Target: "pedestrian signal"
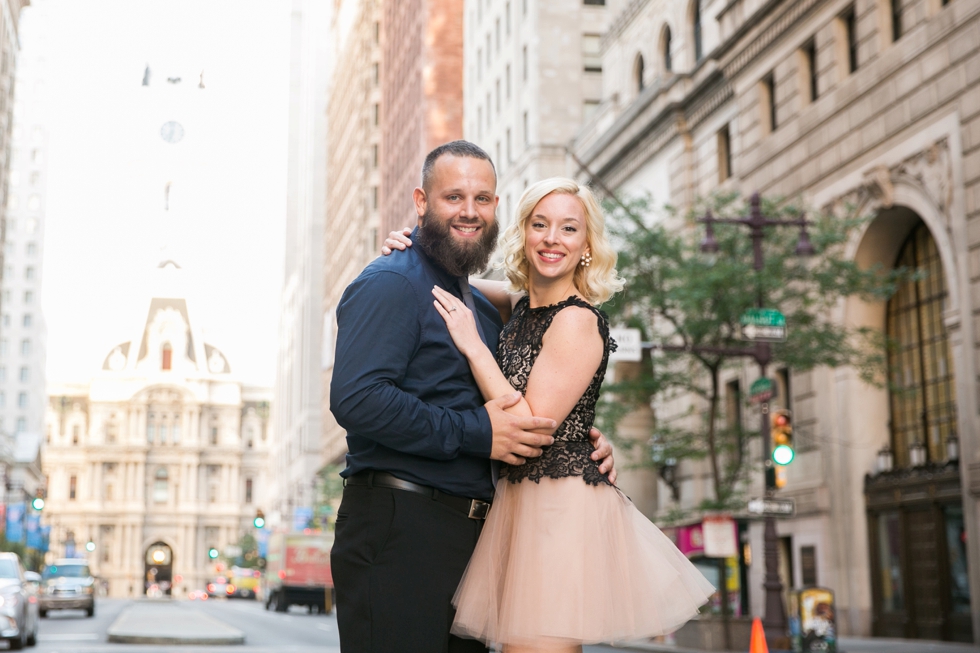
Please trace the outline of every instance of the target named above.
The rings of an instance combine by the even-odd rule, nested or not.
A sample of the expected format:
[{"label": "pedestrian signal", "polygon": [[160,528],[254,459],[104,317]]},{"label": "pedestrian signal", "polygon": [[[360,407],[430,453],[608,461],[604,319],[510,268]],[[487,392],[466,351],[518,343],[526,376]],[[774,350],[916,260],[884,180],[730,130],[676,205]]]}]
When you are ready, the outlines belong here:
[{"label": "pedestrian signal", "polygon": [[219,554],[218,549],[214,547],[210,547],[208,551],[208,557],[213,560],[218,558]]},{"label": "pedestrian signal", "polygon": [[253,520],[253,526],[258,529],[262,529],[265,525],[266,522],[262,510],[257,510],[255,516]]},{"label": "pedestrian signal", "polygon": [[771,417],[771,435],[773,447],[771,456],[773,461],[778,465],[787,465],[792,462],[795,457],[795,451],[793,446],[792,419],[790,411],[783,409],[772,412]]}]

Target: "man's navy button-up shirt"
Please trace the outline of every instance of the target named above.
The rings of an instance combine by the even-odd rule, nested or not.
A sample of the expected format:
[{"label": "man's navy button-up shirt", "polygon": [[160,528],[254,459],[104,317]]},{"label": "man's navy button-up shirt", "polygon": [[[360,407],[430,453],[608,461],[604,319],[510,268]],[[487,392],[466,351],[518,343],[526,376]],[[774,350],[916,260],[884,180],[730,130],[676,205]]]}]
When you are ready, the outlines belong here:
[{"label": "man's navy button-up shirt", "polygon": [[[459,352],[434,304],[433,285],[461,297],[457,279],[438,267],[417,244],[407,250],[374,260],[346,289],[337,310],[338,329],[335,360],[330,392],[330,408],[338,423],[347,430],[347,467],[341,475],[347,477],[363,470],[387,471],[405,480],[431,486],[449,494],[487,500],[493,495],[489,458],[491,450],[491,426],[484,402],[464,356]],[[488,345],[495,353],[502,323],[498,312],[486,298],[474,288],[473,297]]]}]

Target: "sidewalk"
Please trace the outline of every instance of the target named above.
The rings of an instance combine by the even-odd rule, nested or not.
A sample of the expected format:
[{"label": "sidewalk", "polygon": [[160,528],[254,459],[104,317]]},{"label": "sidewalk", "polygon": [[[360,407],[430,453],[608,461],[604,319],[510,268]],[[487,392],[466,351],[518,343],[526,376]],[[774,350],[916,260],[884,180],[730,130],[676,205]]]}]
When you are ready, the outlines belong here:
[{"label": "sidewalk", "polygon": [[107,631],[109,642],[137,644],[180,645],[235,645],[244,643],[245,637],[242,632],[210,616],[168,599],[139,601],[123,610]]},{"label": "sidewalk", "polygon": [[[845,637],[840,640],[837,653],[980,653],[980,648],[974,645],[935,641],[877,638],[857,638]],[[632,651],[658,653],[707,653],[703,650],[682,648],[670,645],[637,642],[619,646],[589,646],[584,648],[584,653],[610,653],[616,651]],[[771,648],[769,653],[782,653]],[[732,653],[747,653],[743,650]]]}]

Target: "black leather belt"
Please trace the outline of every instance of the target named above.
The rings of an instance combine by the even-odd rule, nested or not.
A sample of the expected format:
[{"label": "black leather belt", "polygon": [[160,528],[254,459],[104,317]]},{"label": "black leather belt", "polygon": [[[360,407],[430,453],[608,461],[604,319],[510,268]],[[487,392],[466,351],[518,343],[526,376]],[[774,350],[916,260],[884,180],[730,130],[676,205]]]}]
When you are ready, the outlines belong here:
[{"label": "black leather belt", "polygon": [[387,472],[375,471],[362,471],[346,479],[345,486],[369,487],[381,487],[406,491],[426,496],[463,514],[471,519],[482,520],[486,519],[491,503],[480,500],[464,498],[444,493],[435,488],[418,484],[401,479]]}]

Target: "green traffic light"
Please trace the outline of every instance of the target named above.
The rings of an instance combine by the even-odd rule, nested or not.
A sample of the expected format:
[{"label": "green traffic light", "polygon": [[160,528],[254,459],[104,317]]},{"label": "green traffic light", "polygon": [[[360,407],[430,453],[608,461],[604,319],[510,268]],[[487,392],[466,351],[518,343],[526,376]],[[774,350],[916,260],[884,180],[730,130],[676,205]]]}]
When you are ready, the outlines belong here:
[{"label": "green traffic light", "polygon": [[775,463],[779,465],[787,465],[793,461],[795,454],[794,449],[786,445],[779,445],[774,448],[772,455],[772,458]]},{"label": "green traffic light", "polygon": [[32,500],[31,504],[34,510],[40,511],[43,510],[45,504],[44,499],[40,498],[41,497],[37,497]]},{"label": "green traffic light", "polygon": [[253,523],[254,527],[260,529],[264,527],[265,523],[265,519],[262,517],[256,517],[253,521]]},{"label": "green traffic light", "polygon": [[215,559],[218,557],[219,553],[217,549],[213,547],[208,550],[208,555],[210,559]]}]

